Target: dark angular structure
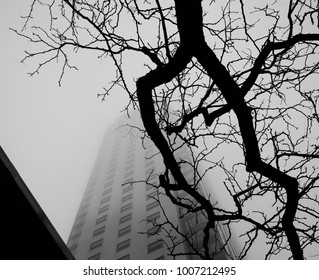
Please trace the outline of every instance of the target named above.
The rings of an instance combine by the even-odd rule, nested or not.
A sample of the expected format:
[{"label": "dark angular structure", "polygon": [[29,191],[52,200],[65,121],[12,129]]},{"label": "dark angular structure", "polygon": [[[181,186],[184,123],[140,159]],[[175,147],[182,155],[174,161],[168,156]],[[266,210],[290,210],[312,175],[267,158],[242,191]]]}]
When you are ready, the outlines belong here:
[{"label": "dark angular structure", "polygon": [[0,203],[1,207],[1,222],[0,239],[3,243],[0,252],[0,259],[5,260],[68,260],[75,259],[49,220],[9,159],[0,146],[0,177],[1,199]]}]

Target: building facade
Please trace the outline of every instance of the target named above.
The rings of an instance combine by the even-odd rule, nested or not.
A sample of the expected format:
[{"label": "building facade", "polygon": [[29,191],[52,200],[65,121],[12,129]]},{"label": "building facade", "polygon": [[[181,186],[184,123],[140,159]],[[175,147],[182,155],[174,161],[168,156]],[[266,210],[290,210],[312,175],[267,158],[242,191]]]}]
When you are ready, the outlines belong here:
[{"label": "building facade", "polygon": [[[203,229],[205,222],[205,217],[199,214],[185,213],[165,196],[163,189],[158,187],[158,175],[164,171],[163,163],[154,144],[147,138],[142,142],[140,137],[127,127],[125,127],[126,120],[123,116],[115,125],[108,128],[97,156],[67,244],[76,259],[197,259],[196,250],[201,250],[200,246],[203,235]],[[216,251],[216,259],[224,259],[235,258],[232,248],[226,249],[222,247],[226,237],[221,227],[212,234],[210,241],[211,250]],[[188,235],[192,243],[185,242],[177,232]],[[187,176],[191,176],[191,172],[183,170]],[[205,193],[204,185],[199,187]]]}]

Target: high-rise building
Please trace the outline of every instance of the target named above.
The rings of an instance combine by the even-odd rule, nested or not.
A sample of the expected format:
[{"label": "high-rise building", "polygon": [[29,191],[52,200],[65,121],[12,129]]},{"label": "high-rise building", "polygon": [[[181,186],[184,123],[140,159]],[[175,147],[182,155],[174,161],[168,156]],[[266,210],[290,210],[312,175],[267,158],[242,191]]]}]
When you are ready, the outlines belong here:
[{"label": "high-rise building", "polygon": [[[154,144],[147,137],[141,142],[141,137],[134,134],[134,130],[126,126],[127,120],[123,117],[117,120],[116,124],[108,128],[97,156],[67,244],[76,259],[191,259],[198,258],[195,253],[202,249],[200,245],[203,237],[203,230],[205,223],[205,218],[203,214],[186,213],[172,202],[164,193],[163,189],[158,186],[158,175],[165,170],[162,161]],[[224,247],[224,243],[227,237],[219,224],[209,240],[211,251],[216,251],[215,259],[227,259],[235,257],[233,249],[228,245]],[[184,174],[191,179],[192,170],[184,169]],[[179,156],[187,157],[187,152],[180,149]],[[202,184],[199,189],[203,194],[207,195],[205,188]],[[180,236],[187,236],[191,242],[187,242]],[[133,124],[137,119],[133,117]]]}]

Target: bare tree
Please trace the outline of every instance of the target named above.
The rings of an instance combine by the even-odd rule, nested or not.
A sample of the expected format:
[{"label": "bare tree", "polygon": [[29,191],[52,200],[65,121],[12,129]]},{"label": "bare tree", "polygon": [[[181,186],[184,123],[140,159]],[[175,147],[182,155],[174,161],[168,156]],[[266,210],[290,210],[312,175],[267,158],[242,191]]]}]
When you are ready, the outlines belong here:
[{"label": "bare tree", "polygon": [[[33,0],[21,31],[14,31],[42,48],[32,52],[27,52],[23,62],[34,58],[39,64],[30,75],[37,73],[49,63],[57,60],[61,67],[60,84],[66,71],[74,69],[70,54],[82,50],[95,52],[116,67],[116,77],[100,96],[104,101],[111,92],[125,90],[131,99],[126,108],[139,108],[146,132],[161,152],[167,171],[160,176],[161,188],[173,202],[193,213],[202,211],[207,218],[203,241],[206,246],[210,231],[218,222],[230,226],[235,223],[242,225],[244,244],[238,257],[243,259],[259,237],[267,238],[266,258],[286,252],[294,259],[303,259],[309,257],[308,249],[318,244],[318,160],[319,156],[318,133],[318,84],[316,78],[318,74],[319,32],[319,5],[317,0],[260,1],[230,0],[226,1],[208,0],[154,0],[150,1],[124,0],[105,1],[65,0]],[[196,187],[203,178],[216,175],[219,183],[213,183],[216,195],[224,189],[231,200],[232,204],[216,205]],[[145,74],[139,77],[126,73],[130,57],[141,56],[141,64],[145,65]],[[186,163],[176,153],[182,146],[197,151],[192,160]],[[180,166],[184,164],[192,165],[196,173],[191,184],[185,177]],[[39,13],[46,12],[47,22],[33,24]],[[179,193],[185,193],[192,198],[192,203],[183,200]],[[201,163],[206,167],[202,173],[196,168]],[[208,248],[201,257],[210,259]]]}]

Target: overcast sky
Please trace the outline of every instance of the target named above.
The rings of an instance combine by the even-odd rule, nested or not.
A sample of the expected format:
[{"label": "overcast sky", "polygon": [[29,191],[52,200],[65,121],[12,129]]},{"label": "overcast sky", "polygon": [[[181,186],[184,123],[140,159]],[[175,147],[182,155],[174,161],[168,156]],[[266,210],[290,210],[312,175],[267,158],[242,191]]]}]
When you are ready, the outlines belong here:
[{"label": "overcast sky", "polygon": [[[79,71],[68,72],[62,82],[62,88],[58,84],[60,69],[56,64],[52,63],[38,74],[30,78],[27,73],[33,70],[32,65],[20,63],[26,49],[32,49],[26,40],[19,37],[8,28],[21,29],[22,25],[21,15],[26,15],[31,1],[12,0],[3,2],[0,11],[0,30],[1,34],[0,55],[0,144],[43,209],[61,236],[63,240],[67,241],[79,204],[98,150],[106,129],[113,121],[127,103],[126,95],[120,92],[113,93],[106,103],[97,98],[97,94],[101,93],[108,76],[113,74],[105,61],[97,59],[97,54],[78,55],[76,60]],[[128,73],[142,73],[136,63],[132,61],[132,69],[128,69]],[[138,55],[133,57],[138,61]]]},{"label": "overcast sky", "polygon": [[29,1],[10,0],[2,2],[0,13],[0,30],[1,34],[0,55],[0,144],[43,209],[63,239],[67,240],[72,224],[92,167],[98,149],[106,128],[123,107],[124,95],[120,93],[114,94],[106,103],[97,98],[97,93],[102,93],[104,78],[107,73],[107,66],[93,56],[86,56],[78,59],[79,71],[68,73],[62,83],[62,87],[58,86],[59,71],[54,63],[34,77],[29,77],[26,73],[32,70],[31,65],[19,63],[24,55],[24,50],[30,46],[27,41],[17,37],[13,32],[9,30],[9,26],[20,30],[21,26],[20,15],[26,15]]}]

